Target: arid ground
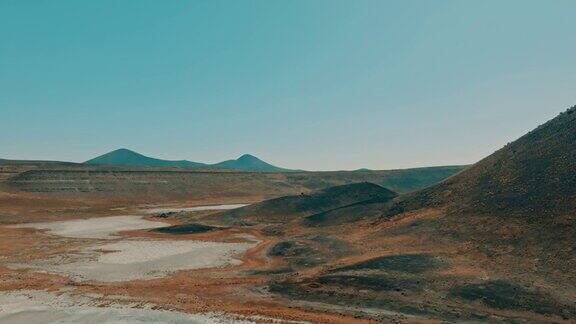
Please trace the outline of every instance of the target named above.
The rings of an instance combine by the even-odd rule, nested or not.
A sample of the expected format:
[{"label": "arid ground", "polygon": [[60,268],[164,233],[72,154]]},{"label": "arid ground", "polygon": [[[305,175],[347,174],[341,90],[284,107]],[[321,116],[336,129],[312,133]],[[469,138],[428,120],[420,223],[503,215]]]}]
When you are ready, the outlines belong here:
[{"label": "arid ground", "polygon": [[[403,192],[428,185],[458,171],[461,167],[349,173],[297,173],[287,174],[184,172],[176,170],[106,169],[67,164],[9,162],[3,165],[0,198],[0,322],[41,323],[48,321],[91,322],[113,321],[216,322],[244,321],[251,322],[291,321],[345,323],[369,321],[370,317],[360,316],[343,308],[339,311],[311,307],[269,291],[273,273],[284,271],[285,265],[282,259],[270,254],[269,249],[279,242],[279,238],[268,235],[263,227],[229,226],[214,216],[229,208],[236,208],[271,197],[310,191],[332,185],[367,180],[387,183]],[[218,225],[180,230],[162,230],[169,226],[192,223],[196,220]],[[392,314],[394,318],[409,318],[401,315]]]},{"label": "arid ground", "polygon": [[414,170],[298,173],[206,172],[195,171],[106,169],[74,165],[52,165],[9,162],[5,164],[0,199],[0,321],[7,322],[155,322],[303,322],[348,323],[358,322],[573,323],[576,319],[576,224],[574,214],[576,207],[576,107],[572,108],[468,168],[430,168]]}]

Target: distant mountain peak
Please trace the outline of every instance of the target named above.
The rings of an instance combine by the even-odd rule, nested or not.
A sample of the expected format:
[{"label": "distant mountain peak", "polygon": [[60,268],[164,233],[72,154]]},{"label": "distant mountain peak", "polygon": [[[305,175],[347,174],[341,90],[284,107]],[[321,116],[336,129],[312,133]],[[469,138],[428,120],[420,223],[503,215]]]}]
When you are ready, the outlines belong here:
[{"label": "distant mountain peak", "polygon": [[268,163],[253,155],[249,154],[244,154],[238,158],[234,160],[229,160],[214,164],[213,166],[216,168],[229,169],[233,169],[251,171],[276,172],[281,171],[289,171],[289,170],[277,167]]},{"label": "distant mountain peak", "polygon": [[262,161],[262,160],[255,156],[250,154],[244,154],[238,158],[237,161],[248,160],[253,160]]},{"label": "distant mountain peak", "polygon": [[143,156],[143,155],[139,153],[129,149],[125,148],[119,148],[117,149],[112,151],[106,154],[128,154],[132,155]]},{"label": "distant mountain peak", "polygon": [[138,153],[132,150],[125,148],[119,148],[110,152],[111,153],[116,153],[114,152],[121,153],[125,152],[128,153],[134,153],[138,154]]}]

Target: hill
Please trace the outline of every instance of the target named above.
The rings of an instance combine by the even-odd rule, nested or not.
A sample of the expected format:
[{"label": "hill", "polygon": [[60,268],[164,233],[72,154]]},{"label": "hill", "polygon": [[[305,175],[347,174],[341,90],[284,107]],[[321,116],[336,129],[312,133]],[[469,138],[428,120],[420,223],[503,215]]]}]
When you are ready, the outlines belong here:
[{"label": "hill", "polygon": [[118,149],[102,155],[84,162],[85,164],[100,165],[111,165],[134,166],[161,167],[195,168],[207,167],[204,163],[193,162],[185,160],[172,161],[168,160],[164,160],[148,157],[133,151],[126,149]]},{"label": "hill", "polygon": [[360,203],[381,202],[389,201],[398,195],[394,192],[375,184],[365,182],[363,183],[356,183],[332,187],[308,193],[277,198],[224,212],[219,215],[220,219],[228,223],[249,223],[253,222],[262,223],[278,223],[285,224],[290,221],[335,209]]},{"label": "hill", "polygon": [[444,206],[455,212],[471,212],[510,217],[520,217],[525,220],[541,221],[574,211],[576,207],[576,177],[573,172],[576,168],[576,106],[560,115],[470,167],[466,171],[454,176],[438,185],[402,198],[397,203],[394,213],[430,206]]},{"label": "hill", "polygon": [[210,165],[211,168],[220,169],[230,169],[251,171],[274,172],[291,171],[291,170],[280,168],[265,162],[254,156],[249,154],[245,154],[237,159],[229,160],[214,164]]},{"label": "hill", "polygon": [[487,254],[500,255],[505,251],[507,258],[512,256],[522,259],[531,259],[537,271],[544,275],[562,274],[561,278],[567,276],[576,281],[576,217],[574,213],[576,209],[576,107],[575,106],[467,169],[437,185],[401,197],[381,215],[384,219],[429,208],[442,209],[446,215],[441,221],[444,227],[443,233],[480,245]]},{"label": "hill", "polygon": [[263,161],[252,155],[246,154],[237,159],[229,160],[213,164],[209,164],[184,160],[165,160],[148,157],[133,151],[126,149],[118,149],[89,160],[83,163],[93,165],[109,165],[132,166],[159,167],[171,167],[189,169],[225,169],[264,172],[271,172],[292,171],[290,170],[277,167]]}]

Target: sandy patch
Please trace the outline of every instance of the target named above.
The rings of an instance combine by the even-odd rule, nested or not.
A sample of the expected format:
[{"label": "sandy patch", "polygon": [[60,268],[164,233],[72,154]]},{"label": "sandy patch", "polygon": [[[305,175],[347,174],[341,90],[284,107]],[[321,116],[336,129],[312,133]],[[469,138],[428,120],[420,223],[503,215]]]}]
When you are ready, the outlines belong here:
[{"label": "sandy patch", "polygon": [[72,252],[47,259],[30,262],[26,264],[17,264],[12,266],[19,268],[27,268],[50,273],[65,275],[78,282],[87,281],[112,282],[160,278],[181,270],[220,267],[242,263],[235,256],[253,247],[256,243],[231,243],[196,241],[174,241],[131,240],[110,243],[93,245],[76,252]]},{"label": "sandy patch", "polygon": [[38,223],[15,225],[19,227],[32,227],[38,229],[46,229],[52,234],[66,237],[116,240],[109,243],[99,241],[44,259],[36,260],[22,264],[12,264],[11,267],[33,269],[39,271],[67,276],[76,281],[89,281],[112,282],[159,278],[181,270],[219,267],[242,263],[234,257],[256,245],[258,241],[254,240],[238,243],[184,240],[169,240],[127,239],[116,236],[117,232],[123,231],[164,227],[165,223],[146,220],[139,216],[115,216],[45,223]]},{"label": "sandy patch", "polygon": [[113,216],[109,217],[102,217],[86,219],[82,219],[41,223],[29,223],[10,226],[16,228],[32,228],[46,230],[51,234],[65,237],[78,238],[107,239],[117,238],[116,233],[123,231],[164,227],[168,225],[165,223],[146,220],[141,216]]},{"label": "sandy patch", "polygon": [[60,294],[55,294],[42,291],[21,291],[0,293],[0,323],[26,323],[30,324],[41,323],[176,323],[252,323],[251,321],[243,320],[221,313],[189,314],[179,312],[150,309],[151,305],[123,305],[116,303],[107,303],[105,307],[96,307],[101,301],[96,301],[84,296],[70,295],[66,293]]}]

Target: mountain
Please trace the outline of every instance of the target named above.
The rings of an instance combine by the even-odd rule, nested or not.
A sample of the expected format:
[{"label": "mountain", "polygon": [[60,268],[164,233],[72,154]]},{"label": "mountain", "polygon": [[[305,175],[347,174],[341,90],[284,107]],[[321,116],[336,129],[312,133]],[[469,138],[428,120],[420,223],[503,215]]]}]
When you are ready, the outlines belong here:
[{"label": "mountain", "polygon": [[133,151],[127,149],[121,148],[84,162],[86,164],[99,164],[112,165],[135,166],[162,167],[196,168],[207,166],[205,164],[183,160],[174,161],[168,160],[164,160],[148,157]]},{"label": "mountain", "polygon": [[221,169],[231,169],[252,171],[273,172],[289,171],[289,170],[277,167],[265,162],[254,156],[249,154],[245,154],[237,159],[233,160],[229,160],[214,164],[211,165],[212,168]]},{"label": "mountain", "polygon": [[147,167],[172,167],[192,169],[202,168],[209,169],[224,169],[250,171],[271,172],[290,171],[272,165],[265,162],[252,155],[246,154],[235,160],[229,160],[214,164],[208,164],[183,160],[171,161],[173,160],[165,160],[148,157],[133,151],[126,149],[118,149],[84,162],[85,164],[100,165],[144,166]]}]

